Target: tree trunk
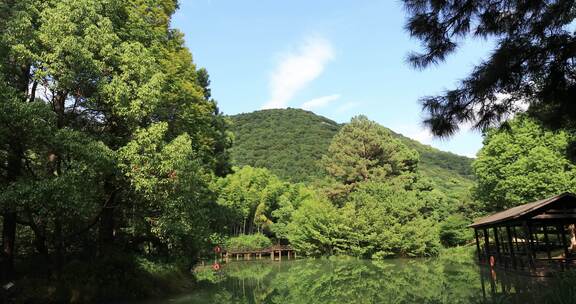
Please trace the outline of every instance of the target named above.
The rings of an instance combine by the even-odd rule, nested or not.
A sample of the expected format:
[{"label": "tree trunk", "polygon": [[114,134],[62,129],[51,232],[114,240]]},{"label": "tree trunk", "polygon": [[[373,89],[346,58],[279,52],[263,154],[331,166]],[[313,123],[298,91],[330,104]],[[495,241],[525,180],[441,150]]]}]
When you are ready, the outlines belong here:
[{"label": "tree trunk", "polygon": [[48,278],[51,274],[51,267],[52,263],[46,242],[46,238],[38,233],[35,232],[35,238],[33,242],[33,244],[35,248],[39,255],[43,258],[45,266],[45,273]]},{"label": "tree trunk", "polygon": [[114,217],[116,190],[112,189],[112,186],[109,182],[105,188],[111,193],[109,199],[104,203],[102,212],[100,217],[98,234],[99,240],[99,255],[102,256],[113,246],[114,238],[114,225],[115,227]]},{"label": "tree trunk", "polygon": [[[15,252],[16,235],[17,215],[14,210],[14,206],[8,206],[3,213],[2,249],[2,261],[1,276],[2,282],[13,280],[15,276],[14,258]],[[17,142],[10,145],[11,149],[8,153],[7,162],[7,178],[8,184],[15,182],[17,178],[21,175],[22,165],[22,156],[23,154]]]},{"label": "tree trunk", "polygon": [[13,280],[15,277],[14,256],[15,252],[14,250],[16,237],[16,213],[11,211],[6,211],[3,216],[2,246],[2,284]]},{"label": "tree trunk", "polygon": [[61,215],[57,214],[54,223],[54,235],[55,257],[55,263],[56,263],[55,267],[57,275],[60,276],[62,268],[64,265],[64,259],[65,251],[64,253],[63,235],[61,219]]},{"label": "tree trunk", "polygon": [[[14,206],[7,206],[3,211],[2,249],[0,255],[1,259],[0,264],[0,279],[3,283],[15,279],[15,268],[14,264],[16,237],[17,219],[17,214],[14,210]],[[15,182],[22,174],[22,163],[24,151],[21,145],[19,136],[15,134],[8,143],[7,168],[7,181],[8,185]],[[23,65],[16,69],[14,88],[21,92],[23,97],[27,97],[30,77],[30,65]]]},{"label": "tree trunk", "polygon": [[99,241],[100,253],[105,251],[112,246],[114,239],[114,209],[111,207],[105,207],[103,211],[100,219],[99,228]]}]

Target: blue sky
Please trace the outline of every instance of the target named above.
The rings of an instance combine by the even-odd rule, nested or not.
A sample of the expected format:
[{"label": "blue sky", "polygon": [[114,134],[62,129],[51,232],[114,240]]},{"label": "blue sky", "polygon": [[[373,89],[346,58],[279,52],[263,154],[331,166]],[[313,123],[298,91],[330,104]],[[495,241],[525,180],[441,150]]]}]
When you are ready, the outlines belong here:
[{"label": "blue sky", "polygon": [[413,69],[404,60],[411,50],[418,50],[419,42],[410,38],[404,29],[405,15],[400,1],[351,0],[331,1],[326,0],[304,1],[300,0],[282,1],[248,0],[181,0],[180,8],[173,20],[173,27],[185,32],[187,45],[191,49],[197,66],[207,68],[211,76],[213,96],[225,114],[234,114],[268,108],[285,107],[304,108],[339,122],[347,122],[353,115],[364,114],[371,119],[398,132],[435,147],[462,155],[474,156],[482,144],[481,133],[465,128],[454,137],[442,140],[433,138],[421,125],[423,115],[418,99],[423,96],[437,94],[454,86],[471,71],[472,67],[490,52],[491,42],[479,40],[467,42],[443,64],[421,71]]}]

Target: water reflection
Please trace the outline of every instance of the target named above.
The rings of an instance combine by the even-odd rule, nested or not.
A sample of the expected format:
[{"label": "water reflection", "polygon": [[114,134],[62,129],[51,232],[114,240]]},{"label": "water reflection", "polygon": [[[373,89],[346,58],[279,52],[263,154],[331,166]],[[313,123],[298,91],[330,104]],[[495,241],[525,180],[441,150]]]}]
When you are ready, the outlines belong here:
[{"label": "water reflection", "polygon": [[576,281],[575,272],[559,273],[554,278],[542,277],[528,277],[514,273],[502,271],[496,271],[485,268],[481,268],[480,275],[484,303],[512,303],[516,304],[527,303],[542,303],[569,304],[576,303],[576,289],[574,285]]},{"label": "water reflection", "polygon": [[471,303],[575,303],[576,299],[573,289],[573,280],[569,280],[567,286],[555,288],[567,288],[567,293],[550,287],[549,281],[504,273],[496,273],[480,268],[472,262],[461,262],[442,259],[369,261],[352,259],[321,259],[280,262],[233,262],[224,266],[221,272],[215,273],[207,269],[203,275],[200,287],[190,295],[176,299],[171,299],[170,303],[300,303]]}]

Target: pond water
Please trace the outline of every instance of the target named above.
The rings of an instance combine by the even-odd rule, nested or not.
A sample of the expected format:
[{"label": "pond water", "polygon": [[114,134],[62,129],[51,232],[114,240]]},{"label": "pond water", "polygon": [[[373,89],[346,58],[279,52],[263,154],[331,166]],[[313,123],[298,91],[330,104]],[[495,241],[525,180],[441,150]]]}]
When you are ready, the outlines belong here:
[{"label": "pond water", "polygon": [[152,304],[223,303],[342,303],[348,304],[361,303],[576,303],[573,281],[563,287],[541,278],[533,278],[481,268],[472,261],[460,262],[447,259],[400,259],[380,261],[373,261],[353,259],[304,259],[281,262],[261,261],[232,262],[224,265],[218,273],[207,267],[198,273],[200,284],[189,294],[160,301]]}]

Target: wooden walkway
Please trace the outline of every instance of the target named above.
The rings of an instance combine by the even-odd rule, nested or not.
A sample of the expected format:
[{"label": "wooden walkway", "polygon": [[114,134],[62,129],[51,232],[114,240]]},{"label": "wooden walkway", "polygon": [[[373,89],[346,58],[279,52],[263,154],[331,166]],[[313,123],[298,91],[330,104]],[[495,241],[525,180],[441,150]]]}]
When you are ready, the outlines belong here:
[{"label": "wooden walkway", "polygon": [[224,260],[229,261],[232,257],[239,261],[241,256],[243,260],[251,260],[253,256],[255,259],[261,259],[265,256],[267,256],[271,259],[277,261],[281,261],[284,254],[288,259],[296,259],[297,257],[296,253],[292,247],[288,245],[273,245],[273,246],[266,248],[258,250],[245,250],[229,251],[225,251],[223,254]]}]

